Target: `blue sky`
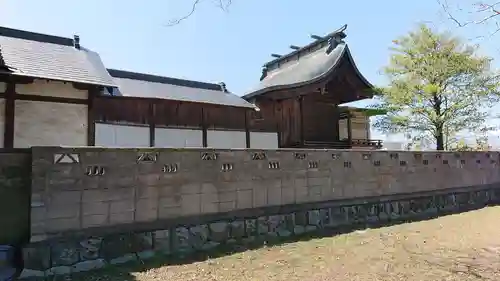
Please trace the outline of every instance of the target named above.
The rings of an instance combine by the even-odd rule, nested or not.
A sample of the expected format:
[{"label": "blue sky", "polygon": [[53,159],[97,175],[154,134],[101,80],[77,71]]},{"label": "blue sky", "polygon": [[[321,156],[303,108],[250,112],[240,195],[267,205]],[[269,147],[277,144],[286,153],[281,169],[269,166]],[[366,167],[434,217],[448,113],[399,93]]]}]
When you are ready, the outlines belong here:
[{"label": "blue sky", "polygon": [[[271,59],[270,53],[286,53],[290,44],[301,46],[310,42],[309,34],[324,35],[338,28],[344,24],[348,24],[347,41],[360,71],[375,85],[385,82],[378,71],[388,62],[391,40],[406,33],[419,23],[426,22],[437,28],[451,30],[468,38],[475,37],[475,30],[458,29],[447,20],[434,0],[405,1],[397,0],[362,1],[302,0],[234,0],[228,11],[224,12],[217,8],[214,0],[204,0],[192,17],[178,25],[171,27],[167,26],[169,21],[185,14],[189,11],[192,0],[151,0],[147,1],[113,0],[93,0],[79,1],[47,0],[43,1],[25,0],[0,0],[0,25],[44,33],[70,37],[74,34],[80,34],[82,45],[98,52],[108,67],[209,82],[224,81],[232,92],[241,95],[255,86],[260,76],[262,64]],[[492,40],[482,41],[483,53],[499,57],[500,52],[494,48]]]}]

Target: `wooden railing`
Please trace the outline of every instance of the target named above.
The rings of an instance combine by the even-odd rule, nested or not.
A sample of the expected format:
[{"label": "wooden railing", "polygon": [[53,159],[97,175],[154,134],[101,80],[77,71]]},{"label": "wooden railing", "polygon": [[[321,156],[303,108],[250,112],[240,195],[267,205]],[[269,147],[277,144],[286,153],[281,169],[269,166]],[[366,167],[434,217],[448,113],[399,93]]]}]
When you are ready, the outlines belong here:
[{"label": "wooden railing", "polygon": [[303,145],[297,143],[289,146],[291,147],[312,148],[321,148],[342,149],[363,148],[367,148],[378,149],[382,148],[382,144],[383,144],[381,140],[372,140],[354,139],[350,142],[347,140],[333,141],[314,141],[306,140]]}]

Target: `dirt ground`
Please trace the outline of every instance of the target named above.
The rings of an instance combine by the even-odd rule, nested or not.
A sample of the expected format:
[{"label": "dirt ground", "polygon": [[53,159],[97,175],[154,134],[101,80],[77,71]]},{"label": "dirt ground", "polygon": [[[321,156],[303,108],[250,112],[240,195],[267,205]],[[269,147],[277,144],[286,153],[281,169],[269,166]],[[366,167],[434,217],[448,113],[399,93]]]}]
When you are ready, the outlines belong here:
[{"label": "dirt ground", "polygon": [[300,281],[327,280],[331,281],[380,280],[436,281],[441,280],[500,280],[500,207],[490,207],[481,210],[438,218],[433,220],[411,223],[375,229],[369,229],[336,236],[273,246],[182,265],[173,265],[165,266],[148,264],[132,266],[124,266],[93,273],[71,277],[65,280],[112,281],[134,280],[141,281],[165,280],[228,281],[239,280],[250,281],[275,280]]}]

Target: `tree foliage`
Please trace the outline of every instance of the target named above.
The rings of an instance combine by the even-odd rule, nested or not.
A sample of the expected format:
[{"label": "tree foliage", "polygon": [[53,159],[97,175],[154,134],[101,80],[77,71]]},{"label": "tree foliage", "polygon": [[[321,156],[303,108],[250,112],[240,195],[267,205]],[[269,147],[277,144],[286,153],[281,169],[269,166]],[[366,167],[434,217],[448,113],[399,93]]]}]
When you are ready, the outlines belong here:
[{"label": "tree foliage", "polygon": [[417,29],[393,41],[392,53],[389,64],[382,70],[388,79],[388,86],[378,89],[377,98],[380,102],[377,106],[387,111],[386,115],[376,121],[374,126],[385,133],[403,133],[410,139],[414,141],[431,141],[436,144],[436,149],[441,150],[445,149],[445,143],[448,138],[465,131],[489,130],[485,123],[489,114],[487,109],[496,100],[499,87],[499,77],[490,70],[490,58],[476,55],[476,48],[464,44],[460,38],[454,37],[447,33],[435,33],[428,26],[422,25]]}]

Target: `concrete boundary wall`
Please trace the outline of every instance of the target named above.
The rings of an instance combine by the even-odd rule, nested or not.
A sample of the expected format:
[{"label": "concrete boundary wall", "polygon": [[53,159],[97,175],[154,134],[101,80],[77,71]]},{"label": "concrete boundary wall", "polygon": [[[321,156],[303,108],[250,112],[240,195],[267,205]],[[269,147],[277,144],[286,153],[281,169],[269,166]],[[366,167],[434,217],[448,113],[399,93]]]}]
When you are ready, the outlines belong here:
[{"label": "concrete boundary wall", "polygon": [[85,232],[97,229],[113,229],[118,232],[138,225],[144,230],[154,230],[169,220],[241,211],[250,212],[257,209],[347,200],[423,192],[438,192],[453,188],[490,185],[500,182],[498,165],[499,153],[429,153],[373,151],[307,150],[218,150],[196,149],[130,149],[35,147],[32,151],[32,187],[31,242],[39,241],[68,234]]}]

